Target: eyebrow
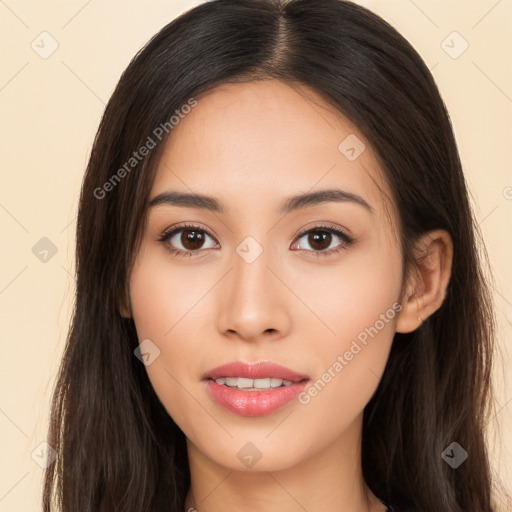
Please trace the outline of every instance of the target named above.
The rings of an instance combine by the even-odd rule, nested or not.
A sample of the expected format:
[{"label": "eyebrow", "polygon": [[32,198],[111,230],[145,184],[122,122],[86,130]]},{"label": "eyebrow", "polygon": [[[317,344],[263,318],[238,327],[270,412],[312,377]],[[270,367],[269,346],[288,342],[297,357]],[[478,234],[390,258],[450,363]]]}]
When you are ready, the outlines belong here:
[{"label": "eyebrow", "polygon": [[[357,204],[363,207],[371,213],[373,213],[373,208],[361,197],[352,193],[338,189],[327,189],[314,192],[306,193],[290,197],[283,202],[278,211],[282,214],[286,214],[292,211],[328,202],[347,202]],[[161,205],[168,205],[208,210],[217,213],[222,213],[226,211],[221,203],[216,199],[212,197],[200,194],[195,194],[168,190],[161,193],[156,196],[150,201],[149,206],[154,207]]]}]

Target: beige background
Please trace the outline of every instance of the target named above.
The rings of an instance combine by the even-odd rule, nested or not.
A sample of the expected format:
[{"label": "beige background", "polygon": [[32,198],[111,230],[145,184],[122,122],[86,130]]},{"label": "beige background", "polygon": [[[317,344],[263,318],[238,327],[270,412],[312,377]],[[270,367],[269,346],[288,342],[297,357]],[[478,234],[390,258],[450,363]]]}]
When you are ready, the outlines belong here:
[{"label": "beige background", "polygon": [[[200,0],[134,1],[28,1],[0,0],[0,142],[1,146],[0,227],[2,262],[0,269],[1,354],[0,435],[0,512],[40,510],[40,493],[43,471],[36,462],[40,443],[45,439],[50,397],[72,310],[73,291],[75,218],[81,180],[102,111],[120,75],[136,51],[167,22],[186,9],[198,4]],[[364,3],[395,26],[422,55],[438,83],[452,119],[478,219],[486,241],[495,278],[495,293],[499,331],[500,352],[496,370],[496,415],[493,422],[501,436],[491,436],[494,467],[510,490],[512,484],[512,392],[509,375],[512,371],[512,356],[509,348],[512,328],[512,244],[510,236],[512,221],[512,75],[511,70],[512,28],[512,1],[371,0]],[[57,252],[49,252],[44,263],[32,251],[43,237],[48,237]],[[58,45],[51,55],[44,54]]]}]

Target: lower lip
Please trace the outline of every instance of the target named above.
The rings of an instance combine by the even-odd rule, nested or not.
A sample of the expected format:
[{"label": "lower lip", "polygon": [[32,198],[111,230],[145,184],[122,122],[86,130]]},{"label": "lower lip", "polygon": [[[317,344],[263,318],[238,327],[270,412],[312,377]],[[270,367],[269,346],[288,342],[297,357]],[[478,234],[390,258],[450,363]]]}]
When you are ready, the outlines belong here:
[{"label": "lower lip", "polygon": [[242,416],[261,416],[270,414],[276,411],[294,399],[307,385],[307,380],[301,381],[288,386],[284,386],[260,391],[244,391],[218,384],[210,378],[207,382],[207,389],[213,399],[220,405],[229,411]]}]

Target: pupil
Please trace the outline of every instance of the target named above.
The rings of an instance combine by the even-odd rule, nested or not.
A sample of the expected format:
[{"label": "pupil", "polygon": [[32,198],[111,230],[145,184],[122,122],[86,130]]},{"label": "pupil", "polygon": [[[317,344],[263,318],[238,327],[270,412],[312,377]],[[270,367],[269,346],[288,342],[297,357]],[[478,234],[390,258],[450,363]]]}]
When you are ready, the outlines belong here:
[{"label": "pupil", "polygon": [[[323,231],[320,231],[310,234],[308,242],[309,241],[311,247],[322,250],[328,247],[330,243],[329,237],[331,236],[331,233]],[[325,242],[327,239],[329,243],[325,244]]]},{"label": "pupil", "polygon": [[198,249],[201,247],[203,240],[203,236],[201,232],[189,230],[183,232],[182,238],[182,242],[183,246],[189,249]]}]

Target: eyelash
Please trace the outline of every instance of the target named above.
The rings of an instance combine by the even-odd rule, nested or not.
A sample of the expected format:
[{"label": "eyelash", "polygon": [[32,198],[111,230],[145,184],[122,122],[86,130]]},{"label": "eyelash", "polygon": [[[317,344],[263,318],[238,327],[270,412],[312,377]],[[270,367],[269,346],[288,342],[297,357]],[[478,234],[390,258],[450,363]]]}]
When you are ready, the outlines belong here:
[{"label": "eyelash", "polygon": [[[300,240],[303,236],[312,232],[327,232],[336,235],[344,242],[334,249],[318,251],[302,249],[298,249],[314,254],[314,257],[325,257],[336,254],[344,250],[352,244],[355,240],[344,232],[336,228],[323,225],[318,225],[303,231],[297,235],[296,239]],[[196,225],[188,224],[176,226],[162,234],[156,241],[163,243],[166,250],[175,256],[191,258],[200,257],[201,249],[194,251],[185,251],[171,247],[167,242],[171,238],[176,234],[183,230],[198,231],[207,234],[210,238],[215,239],[207,230]]]}]

